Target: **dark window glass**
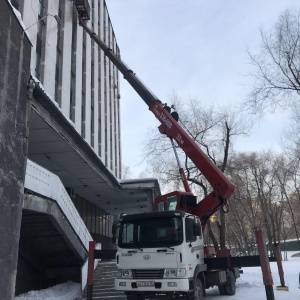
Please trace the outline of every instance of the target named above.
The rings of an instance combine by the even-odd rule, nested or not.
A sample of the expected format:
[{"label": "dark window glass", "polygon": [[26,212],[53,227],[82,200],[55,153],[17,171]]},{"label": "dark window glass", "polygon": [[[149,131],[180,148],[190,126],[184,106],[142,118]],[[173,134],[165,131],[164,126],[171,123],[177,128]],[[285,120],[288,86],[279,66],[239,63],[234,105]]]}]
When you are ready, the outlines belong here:
[{"label": "dark window glass", "polygon": [[160,211],[164,211],[164,201],[161,201],[157,203],[157,210]]},{"label": "dark window glass", "polygon": [[192,242],[196,241],[196,236],[194,235],[193,224],[195,224],[195,220],[192,218],[186,218],[185,222],[186,242]]},{"label": "dark window glass", "polygon": [[177,196],[172,196],[168,198],[167,199],[167,210],[170,211],[176,210],[177,202]]},{"label": "dark window glass", "polygon": [[182,222],[181,218],[174,217],[172,218],[162,218],[144,219],[122,222],[120,227],[119,236],[119,247],[124,248],[135,248],[140,247],[144,248],[159,247],[167,246],[169,247],[178,245],[183,242],[183,229]]},{"label": "dark window glass", "polygon": [[36,51],[36,56],[35,75],[42,83],[41,72],[42,52],[43,48],[44,31],[45,21],[43,18],[45,13],[44,12],[44,2],[45,1],[41,0],[39,2],[39,9],[38,20],[40,20],[37,24],[37,32]]},{"label": "dark window glass", "polygon": [[77,30],[77,12],[75,7],[74,5],[73,12],[72,35],[71,50],[71,70],[70,97],[70,121],[71,119],[74,123],[75,121],[75,105],[76,105],[75,101],[75,97],[76,71],[76,58]]}]

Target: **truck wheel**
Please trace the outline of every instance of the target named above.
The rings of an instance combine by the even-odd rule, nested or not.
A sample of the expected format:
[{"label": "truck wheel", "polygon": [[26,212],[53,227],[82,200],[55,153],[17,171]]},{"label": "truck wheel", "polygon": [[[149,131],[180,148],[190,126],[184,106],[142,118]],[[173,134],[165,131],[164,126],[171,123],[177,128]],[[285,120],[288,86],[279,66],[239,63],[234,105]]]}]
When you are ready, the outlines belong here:
[{"label": "truck wheel", "polygon": [[186,294],[186,300],[203,300],[204,295],[203,292],[203,286],[201,280],[198,278],[197,278],[194,285],[194,289],[193,292],[189,293]]},{"label": "truck wheel", "polygon": [[193,299],[196,300],[203,300],[204,295],[203,294],[203,288],[202,283],[200,279],[201,278],[197,278],[195,282],[194,289],[194,294],[193,292],[194,296]]},{"label": "truck wheel", "polygon": [[236,282],[234,274],[232,271],[229,271],[227,274],[228,282],[224,285],[225,289],[227,295],[235,295],[236,291]]}]

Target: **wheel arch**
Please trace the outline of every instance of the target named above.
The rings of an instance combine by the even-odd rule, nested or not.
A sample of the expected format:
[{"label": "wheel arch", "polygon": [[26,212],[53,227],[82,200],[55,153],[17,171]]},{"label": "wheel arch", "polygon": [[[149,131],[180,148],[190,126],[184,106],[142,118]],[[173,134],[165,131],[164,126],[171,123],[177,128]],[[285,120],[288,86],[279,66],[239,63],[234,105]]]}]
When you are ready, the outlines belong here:
[{"label": "wheel arch", "polygon": [[205,290],[206,284],[205,273],[207,270],[207,265],[205,264],[200,264],[196,266],[194,274],[194,280],[193,278],[194,283],[194,285],[197,278],[201,279],[203,291],[204,298],[206,295],[206,288]]}]

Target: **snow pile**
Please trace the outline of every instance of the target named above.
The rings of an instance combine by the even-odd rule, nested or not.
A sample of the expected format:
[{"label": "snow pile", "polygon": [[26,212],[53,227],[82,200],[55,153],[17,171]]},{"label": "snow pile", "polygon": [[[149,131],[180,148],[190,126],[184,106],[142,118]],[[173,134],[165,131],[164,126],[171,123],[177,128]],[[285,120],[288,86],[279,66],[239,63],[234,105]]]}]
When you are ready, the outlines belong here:
[{"label": "snow pile", "polygon": [[[266,299],[265,287],[264,286],[260,267],[243,268],[244,272],[238,280],[237,278],[236,293],[234,296],[220,296],[218,289],[215,287],[207,290],[207,297],[204,299],[211,300],[220,300],[224,299],[233,300],[254,300],[252,299],[262,300]],[[274,295],[276,300],[295,300],[300,299],[299,279],[300,267],[300,256],[291,257],[296,252],[290,253],[288,251],[288,261],[283,261],[284,274],[285,280],[285,285],[289,287],[289,291],[282,291],[276,290],[276,286],[280,286],[280,281],[276,262],[271,262],[271,267],[274,284]],[[37,291],[32,291],[15,298],[15,300],[75,300],[81,299],[80,285],[72,282],[68,282],[45,290]]]},{"label": "snow pile", "polygon": [[15,297],[15,300],[77,300],[82,299],[81,296],[81,284],[72,282],[71,283],[70,281],[65,283],[54,286],[54,287],[38,291],[31,291],[25,294],[20,295],[17,297]]}]

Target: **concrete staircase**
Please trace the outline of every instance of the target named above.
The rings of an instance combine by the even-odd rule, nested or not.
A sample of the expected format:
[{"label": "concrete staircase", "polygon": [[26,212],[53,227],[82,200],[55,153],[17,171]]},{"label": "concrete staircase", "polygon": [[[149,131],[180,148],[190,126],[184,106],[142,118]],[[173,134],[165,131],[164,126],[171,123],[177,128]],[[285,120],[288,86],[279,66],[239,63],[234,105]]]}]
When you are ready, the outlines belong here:
[{"label": "concrete staircase", "polygon": [[[99,262],[94,274],[93,298],[93,300],[101,299],[106,300],[125,300],[127,299],[124,293],[119,291],[115,291],[114,286],[114,279],[116,278],[117,272],[116,263],[114,259],[110,261],[105,261]],[[83,296],[83,299],[87,299],[86,291]]]}]

